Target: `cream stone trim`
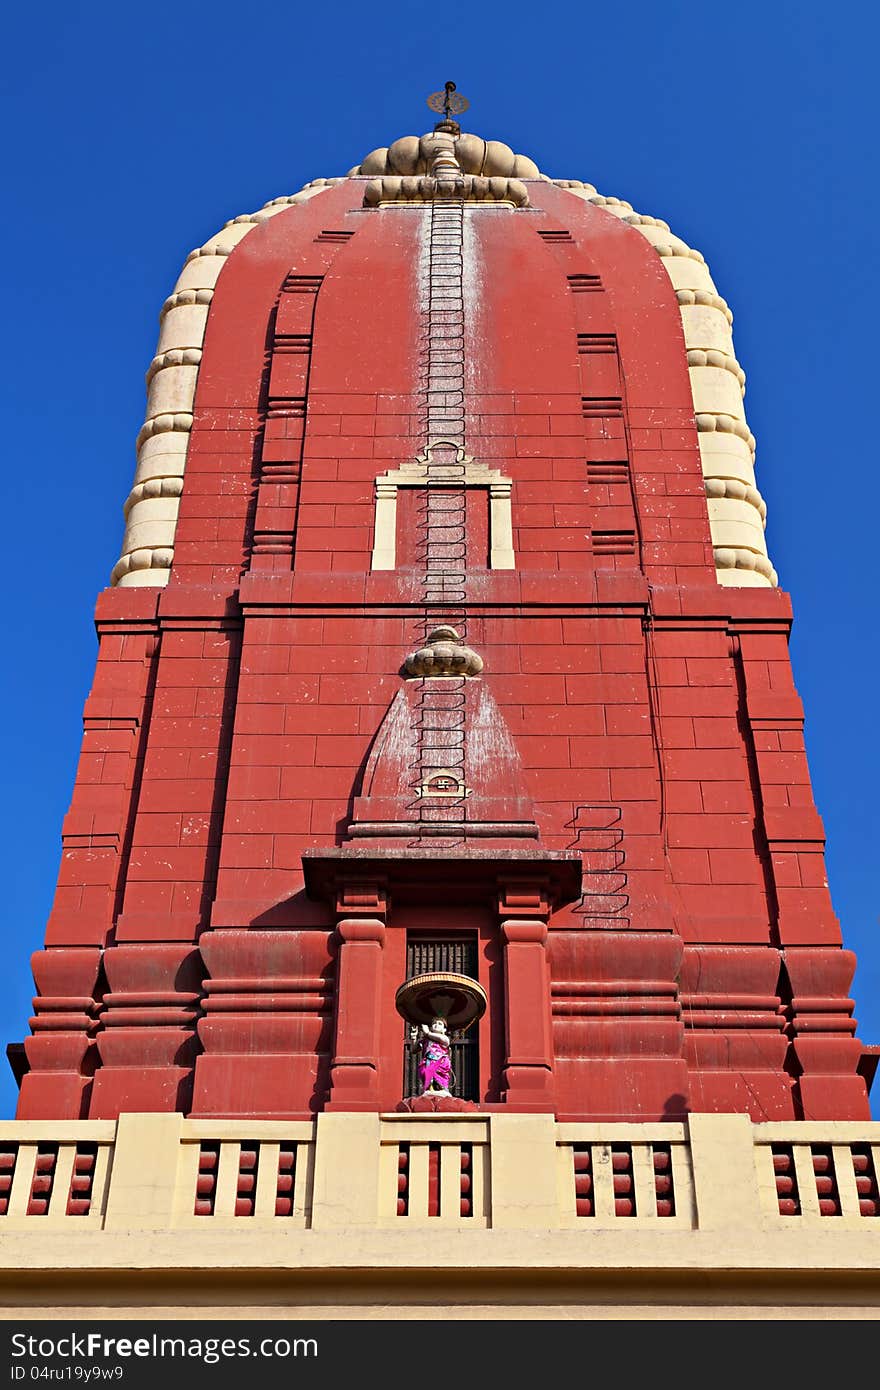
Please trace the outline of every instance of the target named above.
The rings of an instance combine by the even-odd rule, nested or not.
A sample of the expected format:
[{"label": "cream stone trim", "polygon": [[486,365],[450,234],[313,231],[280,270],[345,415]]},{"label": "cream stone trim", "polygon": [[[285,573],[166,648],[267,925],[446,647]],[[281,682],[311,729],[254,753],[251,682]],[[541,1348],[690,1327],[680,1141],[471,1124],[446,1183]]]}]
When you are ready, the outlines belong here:
[{"label": "cream stone trim", "polygon": [[744,394],[746,378],[744,372],[734,356],[726,352],[714,349],[698,349],[688,348],[687,357],[689,367],[694,368],[707,367],[720,368],[729,372],[735,377],[741,389],[741,394]]},{"label": "cream stone trim", "polygon": [[489,569],[515,569],[513,542],[511,503],[512,480],[503,476],[500,471],[476,461],[452,440],[438,438],[433,440],[417,458],[379,476],[375,479],[375,507],[374,540],[371,566],[373,570],[392,570],[396,568],[397,493],[400,487],[424,487],[443,484],[445,469],[432,462],[431,455],[439,445],[456,450],[455,462],[448,467],[449,482],[457,486],[488,488],[489,495]]},{"label": "cream stone trim", "polygon": [[[206,325],[217,280],[228,256],[255,227],[292,205],[302,204],[341,180],[319,178],[295,194],[275,199],[256,212],[232,218],[218,233],[188,255],[174,289],[161,307],[158,349],[146,372],[147,402],[144,423],[138,434],[135,485],[124,506],[126,524],[119,559],[111,572],[110,585],[160,587],[168,582],[174,552],[173,547]],[[154,447],[157,436],[163,439],[161,447]]]},{"label": "cream stone trim", "polygon": [[146,381],[148,386],[156,373],[166,368],[180,365],[193,366],[198,366],[201,361],[202,353],[200,348],[182,348],[178,347],[158,354],[154,357],[146,374]]},{"label": "cream stone trim", "polygon": [[[125,543],[133,547],[122,555],[111,572],[110,580],[111,585],[138,586],[163,586],[167,584],[173,559],[173,548],[164,546],[137,547],[126,531]],[[173,526],[163,528],[163,535],[169,534],[173,535]]]},{"label": "cream stone trim", "polygon": [[[777,582],[776,573],[767,557],[743,545],[732,545],[714,547],[715,564],[719,582],[732,586],[739,584],[758,584],[762,576],[773,587]],[[752,580],[742,578],[745,573],[751,573],[758,577]]]},{"label": "cream stone trim", "polygon": [[[455,135],[452,130],[438,128],[420,139],[405,137],[387,151],[381,177],[371,179],[364,192],[364,206],[368,208],[402,204],[431,203],[445,199],[468,203],[488,203],[516,208],[529,206],[528,190],[522,179],[512,176],[517,166],[517,156],[507,147],[479,141],[476,137]],[[537,168],[527,161],[537,176]]]},{"label": "cream stone trim", "polygon": [[152,476],[145,481],[134,486],[123,508],[126,518],[130,517],[131,509],[138,503],[146,499],[152,499],[162,497],[179,497],[182,491],[183,482],[181,477],[172,477]]},{"label": "cream stone trim", "polygon": [[733,318],[732,312],[724,299],[716,293],[705,291],[696,291],[689,289],[676,289],[676,297],[680,306],[689,306],[696,305],[717,309],[725,318],[728,324],[732,326]]},{"label": "cream stone trim", "polygon": [[710,500],[723,498],[734,499],[740,502],[746,502],[758,512],[762,519],[766,514],[766,504],[757,489],[738,479],[731,479],[713,476],[706,479],[706,495]]},{"label": "cream stone trim", "polygon": [[153,373],[149,379],[147,412],[149,421],[154,421],[169,415],[178,415],[191,412],[198,375],[198,364],[178,364],[165,366]]},{"label": "cream stone trim", "polygon": [[192,425],[193,417],[190,412],[182,412],[170,413],[161,413],[146,421],[138,435],[137,440],[138,447],[148,439],[157,434],[173,431],[190,432]]},{"label": "cream stone trim", "polygon": [[731,433],[716,431],[698,433],[698,440],[705,479],[739,480],[751,487],[755,487],[754,458],[749,442]]},{"label": "cream stone trim", "polygon": [[[556,1230],[639,1232],[656,1253],[682,1250],[682,1237],[694,1232],[786,1232],[787,1242],[808,1231],[814,1239],[845,1230],[871,1237],[874,1267],[880,1247],[879,1219],[861,1208],[853,1154],[869,1148],[880,1168],[880,1123],[844,1121],[753,1122],[744,1114],[693,1113],[685,1122],[555,1122],[553,1115],[461,1111],[444,1113],[327,1112],[305,1121],[187,1119],[178,1114],[122,1114],[117,1121],[0,1121],[0,1143],[15,1159],[7,1213],[0,1218],[4,1241],[15,1230],[96,1228],[114,1238],[122,1231],[171,1232],[311,1229],[316,1232],[436,1229],[550,1232]],[[48,1213],[33,1216],[27,1212],[40,1144],[59,1146]],[[790,1147],[798,1181],[799,1215],[782,1215],[773,1164],[773,1147]],[[87,1215],[67,1214],[78,1147],[98,1148]],[[815,1144],[829,1147],[842,1211],[831,1218],[822,1214],[811,1149]],[[195,1215],[201,1144],[219,1147],[210,1214]],[[258,1148],[253,1212],[235,1215],[241,1150]],[[630,1151],[634,1210],[617,1210],[612,1149],[624,1146]],[[293,1150],[292,1214],[275,1215],[279,1149]],[[441,1149],[441,1213],[428,1214],[428,1147]],[[658,1212],[655,1156],[658,1149],[668,1156],[673,1212]],[[578,1214],[575,1155],[589,1152],[591,1213]],[[401,1150],[408,1155],[405,1211],[397,1211]],[[461,1173],[468,1171],[471,1212],[460,1212]],[[466,1169],[460,1159],[465,1150],[474,1161]]]},{"label": "cream stone trim", "polygon": [[[730,327],[734,318],[726,302],[719,296],[702,254],[671,233],[667,222],[635,212],[627,201],[598,195],[593,185],[557,180],[557,184],[588,203],[602,207],[636,229],[655,248],[675,290],[682,319],[693,401],[709,507],[710,529],[715,549],[716,573],[720,584],[775,586],[779,580],[768,557],[763,533],[767,509],[754,484],[753,468],[755,441],[747,423],[743,403],[746,377],[735,356]],[[707,436],[733,436],[748,449],[747,473],[740,456],[732,475],[726,466],[733,456],[725,449],[706,445]]]},{"label": "cream stone trim", "polygon": [[[474,203],[519,208],[529,206],[528,188],[521,180],[504,178],[499,176],[485,177],[463,175],[455,188],[446,191],[445,196],[470,204]],[[423,204],[437,201],[439,192],[436,181],[428,176],[387,176],[373,180],[367,185],[364,196],[364,207],[379,207],[404,204]]]},{"label": "cream stone trim", "polygon": [[[415,789],[415,796],[427,799],[447,799],[456,800],[465,799],[473,794],[473,788],[468,788],[457,772],[453,769],[443,767],[435,770],[420,784]],[[442,781],[449,781],[453,785],[447,790],[440,790],[437,784]]]},{"label": "cream stone trim", "polygon": [[494,569],[515,569],[515,559],[513,541],[511,500],[512,484],[510,480],[499,477],[489,483],[490,513],[489,517],[490,543],[489,568]]},{"label": "cream stone trim", "polygon": [[688,352],[695,352],[716,353],[722,358],[735,361],[731,328],[732,315],[722,300],[716,296],[701,297],[713,301],[696,303],[690,292],[677,295]]},{"label": "cream stone trim", "polygon": [[[536,164],[526,156],[517,154],[503,142],[491,140],[487,141],[472,133],[461,133],[453,138],[455,157],[463,173],[484,177],[523,179],[543,178]],[[410,176],[429,173],[435,155],[436,132],[430,132],[420,137],[404,136],[395,141],[388,147],[381,147],[368,154],[362,162],[349,171],[348,177],[393,175]]]},{"label": "cream stone trim", "polygon": [[696,412],[695,419],[698,432],[708,433],[721,432],[735,435],[747,443],[751,456],[754,457],[755,449],[755,440],[743,418],[739,418],[736,414],[725,412],[721,410],[711,412],[707,410]]},{"label": "cream stone trim", "polygon": [[754,549],[762,542],[762,533],[760,527],[760,519],[751,503],[731,498],[708,498],[707,504],[712,530],[713,539],[716,543],[716,548],[741,548]]},{"label": "cream stone trim", "polygon": [[[0,1218],[0,1315],[8,1319],[193,1319],[319,1319],[414,1318],[506,1319],[654,1320],[739,1319],[880,1319],[876,1274],[880,1252],[880,1221],[859,1191],[855,1157],[880,1171],[880,1123],[809,1121],[754,1123],[744,1114],[691,1113],[684,1122],[557,1123],[552,1115],[473,1111],[444,1113],[323,1113],[308,1121],[186,1119],[177,1114],[122,1114],[117,1121],[0,1121],[0,1145],[15,1159],[7,1210]],[[28,1214],[40,1144],[56,1151],[48,1213]],[[77,1159],[97,1149],[88,1211],[75,1215],[66,1212]],[[775,1161],[779,1145],[790,1152],[796,1179],[798,1214],[781,1214]],[[201,1143],[219,1151],[208,1213],[195,1215]],[[257,1150],[253,1207],[235,1214],[243,1149]],[[840,1212],[823,1215],[814,1152],[827,1153]],[[276,1214],[281,1150],[293,1155],[293,1211]],[[617,1206],[615,1151],[628,1155],[629,1200]],[[429,1149],[439,1155],[439,1210],[429,1203]]]},{"label": "cream stone trim", "polygon": [[[183,305],[203,304],[209,305],[213,296],[213,285],[198,287],[185,287],[172,293],[164,303],[160,315],[160,320],[172,310]],[[222,264],[221,260],[221,266],[216,267],[218,275]]]},{"label": "cream stone trim", "polygon": [[[490,1206],[489,1139],[490,1121],[487,1117],[455,1116],[452,1124],[435,1125],[433,1116],[412,1115],[393,1120],[386,1118],[381,1121],[377,1224],[381,1227],[411,1230],[415,1227],[461,1230],[464,1224],[460,1212],[461,1186],[461,1145],[470,1145],[470,1196],[473,1214],[466,1219],[469,1230],[488,1228]],[[435,1146],[439,1151],[439,1214],[429,1217],[429,1149]],[[407,1210],[402,1216],[397,1209],[400,1145],[407,1145]]]},{"label": "cream stone trim", "polygon": [[[624,1142],[630,1146],[636,1204],[641,1227],[693,1230],[697,1225],[692,1162],[687,1129],[683,1124],[643,1124],[623,1139],[624,1126],[611,1124],[589,1125],[569,1123],[556,1125],[557,1189],[559,1224],[564,1228],[583,1229],[584,1222],[577,1214],[574,1158],[576,1147],[591,1142],[593,1159],[591,1179],[596,1221],[603,1225],[617,1224],[612,1156],[612,1145]],[[670,1171],[675,1197],[675,1215],[664,1217],[657,1216],[653,1158],[655,1144],[662,1144],[670,1153]]]},{"label": "cream stone trim", "polygon": [[699,401],[702,413],[731,417],[740,420],[747,430],[743,402],[743,389],[736,377],[729,370],[716,366],[703,365],[689,367],[692,394],[695,401]]},{"label": "cream stone trim", "polygon": [[[15,1166],[5,1215],[0,1218],[0,1231],[26,1224],[32,1230],[35,1219],[47,1227],[62,1227],[72,1224],[89,1228],[102,1226],[117,1126],[113,1121],[30,1121],[23,1126],[18,1121],[0,1121],[0,1144],[6,1153],[15,1152]],[[88,1214],[68,1215],[67,1207],[77,1150],[79,1144],[95,1145],[96,1153],[91,1175],[91,1208]],[[58,1146],[48,1211],[36,1218],[28,1214],[39,1145],[49,1143]]]}]

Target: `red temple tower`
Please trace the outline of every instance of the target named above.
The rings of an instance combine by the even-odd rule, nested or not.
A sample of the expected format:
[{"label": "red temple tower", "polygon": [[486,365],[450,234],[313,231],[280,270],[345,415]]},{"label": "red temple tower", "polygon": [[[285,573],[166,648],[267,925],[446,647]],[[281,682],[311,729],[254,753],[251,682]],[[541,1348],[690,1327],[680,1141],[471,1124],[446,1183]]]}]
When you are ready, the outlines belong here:
[{"label": "red temple tower", "polygon": [[302,1120],[324,1110],[392,1112],[407,1091],[396,987],[426,963],[455,964],[485,987],[488,1012],[459,1058],[459,1091],[481,1110],[548,1111],[562,1121],[677,1121],[694,1112],[748,1113],[754,1121],[869,1118],[864,1066],[848,993],[854,967],[831,907],[788,652],[791,609],[768,560],[729,312],[702,259],[659,222],[585,185],[549,179],[502,144],[462,134],[449,118],[429,136],[398,140],[351,171],[232,223],[191,257],[164,311],[122,557],[96,607],[100,648],[54,908],[34,968],[38,990],[19,1118],[110,1119],[125,1111]]},{"label": "red temple tower", "polygon": [[[878,1050],[858,1042],[849,989],[855,967],[831,907],[788,650],[791,609],[770,562],[729,312],[700,256],[659,221],[581,182],[554,180],[504,144],[461,133],[449,110],[429,135],[398,139],[349,170],[234,220],[190,256],[162,314],[121,555],[96,608],[100,647],[54,907],[38,954],[32,1037],[10,1052],[22,1080],[18,1119],[0,1124],[0,1284],[12,1272],[5,1308],[117,1309],[146,1319],[178,1306],[221,1318],[312,1310],[318,1317],[471,1316],[660,1317],[877,1316],[880,1124],[871,1123],[867,1092]],[[413,1039],[398,1011],[423,975],[453,974],[486,1011],[451,1047],[455,1085],[419,1095]]]}]

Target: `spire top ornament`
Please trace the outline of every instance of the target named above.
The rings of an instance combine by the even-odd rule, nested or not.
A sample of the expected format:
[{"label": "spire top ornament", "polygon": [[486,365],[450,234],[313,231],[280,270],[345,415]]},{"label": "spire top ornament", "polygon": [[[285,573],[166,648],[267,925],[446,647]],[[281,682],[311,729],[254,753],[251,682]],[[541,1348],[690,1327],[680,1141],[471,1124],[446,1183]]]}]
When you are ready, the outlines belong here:
[{"label": "spire top ornament", "polygon": [[434,129],[438,132],[446,132],[456,135],[460,134],[460,126],[452,117],[460,114],[469,108],[469,100],[457,92],[456,85],[453,81],[446,81],[444,90],[433,93],[427,99],[427,104],[430,109],[438,113],[443,113],[443,119],[436,124]]}]

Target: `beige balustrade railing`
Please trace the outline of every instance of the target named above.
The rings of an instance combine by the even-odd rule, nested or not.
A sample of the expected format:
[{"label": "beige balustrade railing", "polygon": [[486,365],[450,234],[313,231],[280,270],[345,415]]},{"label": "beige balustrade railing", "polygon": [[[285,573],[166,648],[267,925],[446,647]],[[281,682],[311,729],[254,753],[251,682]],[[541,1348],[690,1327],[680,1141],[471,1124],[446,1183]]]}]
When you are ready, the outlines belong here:
[{"label": "beige balustrade railing", "polygon": [[587,1227],[650,1226],[692,1229],[696,1223],[691,1157],[685,1125],[668,1123],[655,1125],[583,1124],[558,1124],[556,1145],[560,1224],[567,1227]]},{"label": "beige balustrade railing", "polygon": [[742,1115],[691,1115],[686,1123],[607,1124],[556,1123],[552,1116],[478,1113],[378,1115],[329,1113],[307,1121],[188,1120],[178,1115],[123,1115],[118,1121],[0,1122],[0,1230],[105,1229],[109,1231],[242,1230],[457,1229],[653,1232],[713,1231],[848,1230],[880,1234],[880,1123],[822,1122],[754,1123]]},{"label": "beige balustrade railing", "polygon": [[862,1228],[874,1219],[880,1227],[880,1126],[846,1122],[809,1121],[798,1123],[768,1123],[754,1126],[755,1154],[761,1208],[765,1221],[783,1227],[799,1224]]},{"label": "beige balustrade railing", "polygon": [[173,1226],[235,1225],[271,1222],[306,1227],[310,1215],[314,1156],[314,1122],[237,1122],[185,1121],[181,1128],[181,1141],[176,1183]]},{"label": "beige balustrade railing", "polygon": [[414,1117],[404,1120],[387,1120],[382,1123],[379,1175],[379,1223],[384,1226],[438,1225],[477,1228],[488,1226],[490,1213],[489,1158],[489,1121],[485,1118],[454,1118],[452,1123],[435,1124],[434,1117]]},{"label": "beige balustrade railing", "polygon": [[0,1227],[7,1229],[23,1224],[44,1224],[93,1227],[102,1225],[116,1125],[112,1122],[2,1121],[0,1125]]}]

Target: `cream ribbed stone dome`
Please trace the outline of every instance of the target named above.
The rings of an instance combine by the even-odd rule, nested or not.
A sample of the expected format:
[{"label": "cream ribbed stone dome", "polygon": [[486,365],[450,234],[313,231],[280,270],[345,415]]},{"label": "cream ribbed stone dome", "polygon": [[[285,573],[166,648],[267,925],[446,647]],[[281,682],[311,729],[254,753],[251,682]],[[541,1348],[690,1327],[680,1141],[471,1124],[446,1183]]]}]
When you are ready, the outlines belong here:
[{"label": "cream ribbed stone dome", "polygon": [[[638,213],[624,200],[600,195],[592,184],[577,180],[549,179],[529,157],[496,140],[486,140],[470,132],[446,135],[461,173],[485,181],[487,199],[503,200],[501,181],[513,187],[533,179],[551,183],[625,221],[653,245],[674,288],[681,312],[718,580],[725,585],[774,586],[778,579],[768,556],[764,535],[766,508],[754,481],[755,440],[748,427],[744,410],[745,374],[736,359],[731,332],[733,314],[718,293],[702,255],[672,233],[665,221]],[[205,330],[213,291],[226,257],[255,227],[290,206],[305,202],[344,180],[338,177],[313,180],[297,193],[271,200],[256,212],[232,218],[222,230],[188,256],[174,290],[162,308],[157,352],[147,371],[147,410],[137,441],[137,465],[133,488],[124,506],[125,526],[121,555],[111,573],[111,584],[161,586],[168,582]],[[373,150],[343,177],[367,180],[390,178],[412,180],[429,174],[439,146],[436,132],[401,137],[388,146]],[[413,201],[424,201],[413,182]]]}]

